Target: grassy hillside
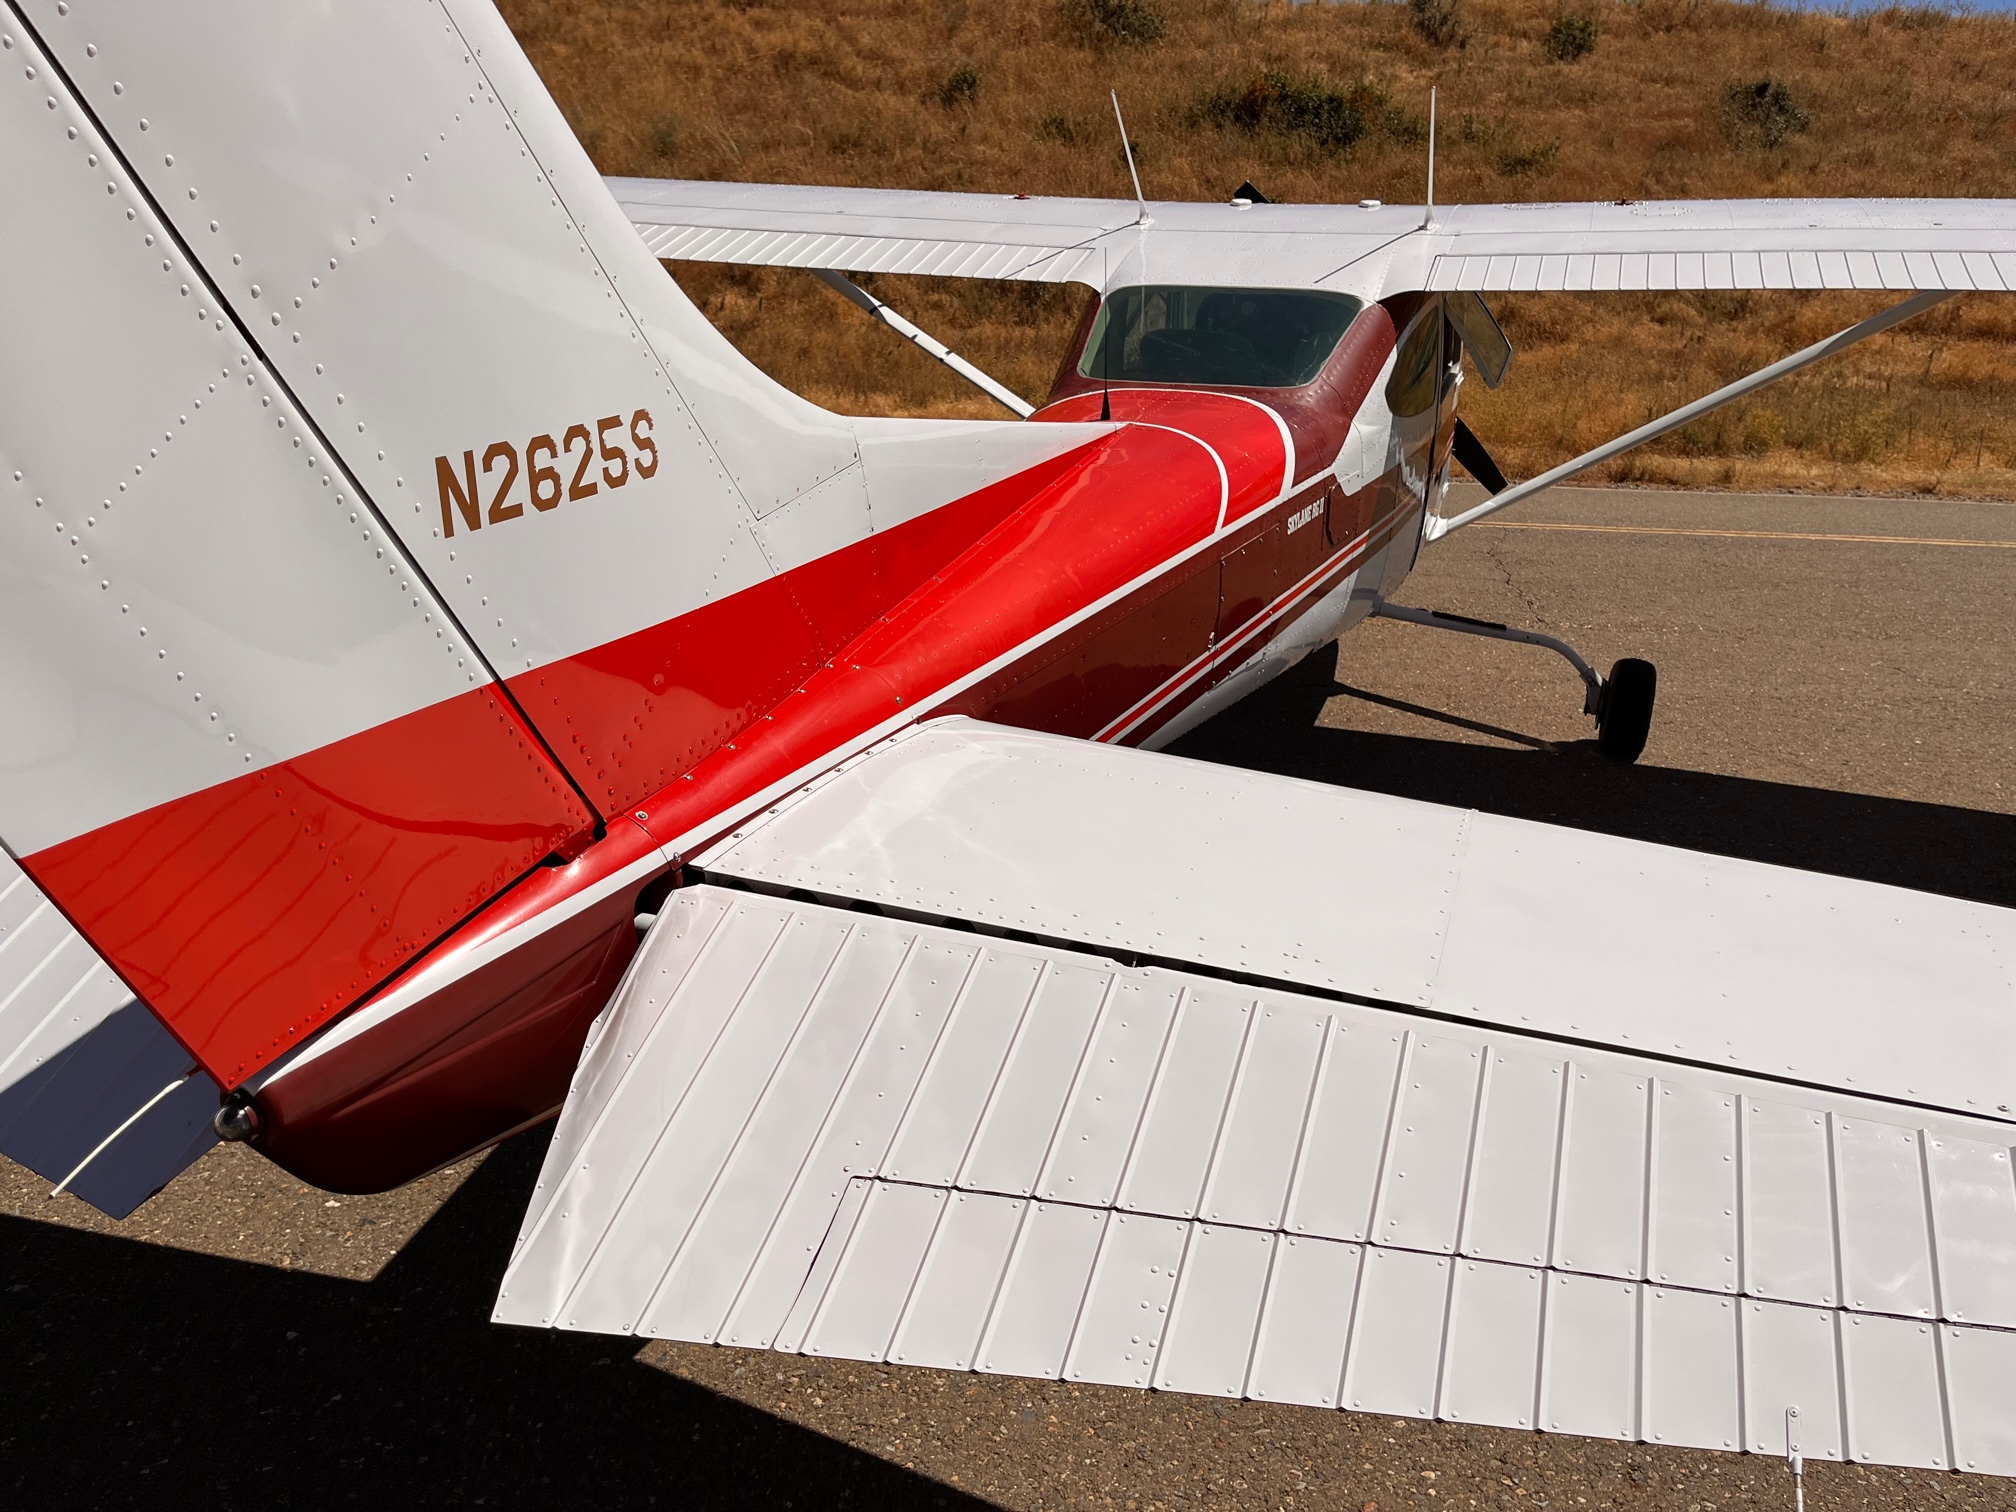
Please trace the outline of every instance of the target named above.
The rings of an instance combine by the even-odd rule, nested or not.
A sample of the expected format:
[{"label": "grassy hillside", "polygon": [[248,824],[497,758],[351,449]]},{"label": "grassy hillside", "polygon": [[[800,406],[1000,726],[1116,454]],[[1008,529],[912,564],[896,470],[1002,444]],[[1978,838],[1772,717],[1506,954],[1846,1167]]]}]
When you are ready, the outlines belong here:
[{"label": "grassy hillside", "polygon": [[[2016,195],[2016,20],[1902,9],[1851,18],[1711,0],[1461,0],[1295,5],[1216,0],[503,0],[504,12],[601,168],[619,174],[1125,197],[1130,190],[1105,90],[1118,86],[1151,198],[1220,199],[1249,177],[1273,198],[1305,202],[1420,200],[1428,86],[1440,85],[1438,196],[1443,202],[1755,195]],[[1608,479],[1740,487],[1849,488],[2016,496],[2016,296],[1974,295],[1611,465]],[[1515,477],[1529,474],[1888,304],[1883,296],[1777,294],[1496,296],[1492,301],[1521,354],[1503,390],[1467,389],[1466,412]],[[860,413],[1002,413],[802,273],[680,265],[674,272],[714,320],[766,371],[821,402]],[[1084,296],[1080,289],[892,278],[874,280],[884,298],[1026,395],[1041,397]]]}]

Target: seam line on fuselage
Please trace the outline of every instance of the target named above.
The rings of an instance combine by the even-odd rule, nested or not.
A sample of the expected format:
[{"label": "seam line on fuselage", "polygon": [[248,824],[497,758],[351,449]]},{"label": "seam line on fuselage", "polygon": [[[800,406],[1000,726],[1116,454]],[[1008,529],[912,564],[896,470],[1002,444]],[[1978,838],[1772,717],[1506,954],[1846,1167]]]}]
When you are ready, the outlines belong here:
[{"label": "seam line on fuselage", "polygon": [[[1196,682],[1197,678],[1223,662],[1227,652],[1241,647],[1261,631],[1278,622],[1297,602],[1314,592],[1322,579],[1345,569],[1356,570],[1375,552],[1369,542],[1378,531],[1376,526],[1362,533],[1242,626],[1223,643],[1214,645],[1131,709],[1091,737],[1098,741],[1117,740],[1131,733]],[[1390,545],[1415,513],[1411,507],[1392,516],[1392,524],[1379,548]],[[1363,556],[1353,564],[1344,561],[1360,543],[1367,545]],[[1153,707],[1143,710],[1141,704],[1153,699]]]},{"label": "seam line on fuselage", "polygon": [[1373,531],[1369,529],[1342,548],[1253,617],[1223,643],[1215,643],[1091,737],[1102,742],[1129,734],[1221,661],[1224,656],[1279,619],[1289,605],[1306,595],[1319,581],[1345,568],[1348,560],[1362,546],[1368,545]]},{"label": "seam line on fuselage", "polygon": [[[439,981],[430,979],[428,951],[419,955],[364,998],[330,1021],[325,1030],[302,1046],[266,1079],[275,1081],[503,957],[531,939],[561,925],[615,893],[663,871],[669,863],[663,849],[653,849],[609,875],[587,884],[470,949],[452,974]],[[457,921],[434,945],[482,918],[493,907],[507,900],[518,886],[541,869],[536,867],[519,877],[473,913]]]}]

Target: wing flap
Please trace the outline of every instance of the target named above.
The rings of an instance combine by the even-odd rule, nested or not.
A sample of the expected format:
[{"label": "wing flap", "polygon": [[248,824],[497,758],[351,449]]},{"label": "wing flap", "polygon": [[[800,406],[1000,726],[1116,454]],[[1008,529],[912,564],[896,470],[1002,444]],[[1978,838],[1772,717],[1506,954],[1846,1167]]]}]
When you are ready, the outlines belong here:
[{"label": "wing flap", "polygon": [[[1964,1275],[1974,1253],[2002,1255],[2016,1226],[2008,1127],[1300,992],[702,883],[674,894],[590,1042],[497,1302],[498,1320],[1366,1410],[1673,1443],[1782,1452],[1786,1406],[1798,1406],[1805,1454],[2016,1474],[2000,1382],[2016,1361],[2016,1298],[1898,1287],[1784,1293],[1785,1249],[1818,1244],[1847,1276]],[[1820,1161],[1783,1160],[1744,1137],[1760,1119],[1819,1130]],[[1828,1151],[1871,1215],[1916,1206],[1916,1228],[1901,1239],[1833,1199]],[[1961,1151],[1945,1176],[1924,1152]],[[2001,1183],[1974,1184],[1971,1160]]]}]

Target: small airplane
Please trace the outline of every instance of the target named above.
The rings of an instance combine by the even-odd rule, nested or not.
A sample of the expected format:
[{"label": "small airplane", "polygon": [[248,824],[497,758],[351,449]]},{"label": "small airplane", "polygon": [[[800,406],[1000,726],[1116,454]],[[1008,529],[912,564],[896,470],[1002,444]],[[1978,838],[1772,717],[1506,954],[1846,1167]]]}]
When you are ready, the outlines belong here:
[{"label": "small airplane", "polygon": [[[0,357],[0,841],[0,1150],[121,1217],[222,1137],[333,1191],[387,1190],[557,1115],[560,1123],[498,1299],[499,1320],[1724,1448],[2016,1474],[2016,922],[2007,910],[1181,760],[1155,751],[1371,614],[1543,645],[1573,662],[1605,753],[1630,762],[1648,738],[1657,676],[1628,657],[1603,676],[1552,638],[1394,602],[1421,551],[1452,531],[1954,295],[2016,280],[2016,202],[1925,200],[1472,205],[1301,206],[1114,201],[602,179],[488,0],[372,0],[339,8],[0,0],[5,357]],[[1466,362],[1496,385],[1512,358],[1485,293],[1650,288],[1890,288],[1902,303],[1538,478],[1510,486],[1456,413]],[[823,411],[756,371],[683,298],[661,258],[807,267],[1004,402],[1015,422],[866,419]],[[1047,402],[1033,409],[845,277],[864,270],[1080,282],[1094,295]],[[1447,513],[1452,461],[1492,497]]]}]

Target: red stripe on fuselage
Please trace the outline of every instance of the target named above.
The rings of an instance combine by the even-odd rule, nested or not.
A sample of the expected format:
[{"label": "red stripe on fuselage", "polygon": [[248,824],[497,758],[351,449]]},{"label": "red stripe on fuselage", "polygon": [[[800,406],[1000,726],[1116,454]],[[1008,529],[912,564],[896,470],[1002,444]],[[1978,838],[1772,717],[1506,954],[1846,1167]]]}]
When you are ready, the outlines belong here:
[{"label": "red stripe on fuselage", "polygon": [[[662,625],[510,680],[559,757],[608,813],[644,808],[650,832],[668,842],[883,726],[931,711],[1004,715],[1017,684],[1185,584],[1198,588],[1163,650],[1119,677],[1080,676],[1063,715],[1016,720],[1087,735],[1193,657],[1215,630],[1216,535],[1228,509],[1248,519],[1221,539],[1268,529],[1261,507],[1278,495],[1287,451],[1268,411],[1220,395],[1114,396],[1144,420],[950,505]],[[592,819],[497,697],[487,691],[423,710],[271,769],[150,810],[29,858],[29,868],[217,1078],[230,1087],[377,986]],[[471,714],[509,727],[511,759],[481,738]]]},{"label": "red stripe on fuselage", "polygon": [[563,1100],[585,1033],[636,950],[635,894],[650,873],[662,869],[657,847],[635,822],[617,818],[604,838],[571,864],[540,867],[474,918],[391,989],[411,999],[365,1026],[382,996],[260,1090],[260,1150],[297,1175],[333,1191],[373,1191],[395,1186],[546,1114]]},{"label": "red stripe on fuselage", "polygon": [[506,680],[511,690],[604,817],[627,810],[716,752],[829,663],[864,630],[974,543],[1056,483],[1084,471],[1113,438],[1104,438],[679,617]]},{"label": "red stripe on fuselage", "polygon": [[1228,496],[1225,523],[1235,522],[1276,500],[1282,493],[1290,460],[1285,425],[1272,410],[1255,400],[1202,390],[1115,388],[1101,395],[1083,394],[1053,402],[1029,417],[1036,421],[1082,422],[1098,420],[1109,406],[1111,419],[1164,426],[1201,439],[1217,452],[1228,472]]},{"label": "red stripe on fuselage", "polygon": [[486,688],[434,705],[275,765],[147,810],[23,858],[23,867],[205,1068],[228,1089],[313,1032],[546,857],[592,826],[592,817],[504,700]]},{"label": "red stripe on fuselage", "polygon": [[1217,462],[1200,442],[1158,427],[1129,426],[1106,440],[897,606],[765,716],[746,740],[732,741],[641,805],[652,833],[667,842],[894,717],[951,710],[937,700],[962,679],[1023,650],[1039,660],[1046,652],[1032,645],[1059,631],[1070,618],[1212,536],[1223,497]]}]

